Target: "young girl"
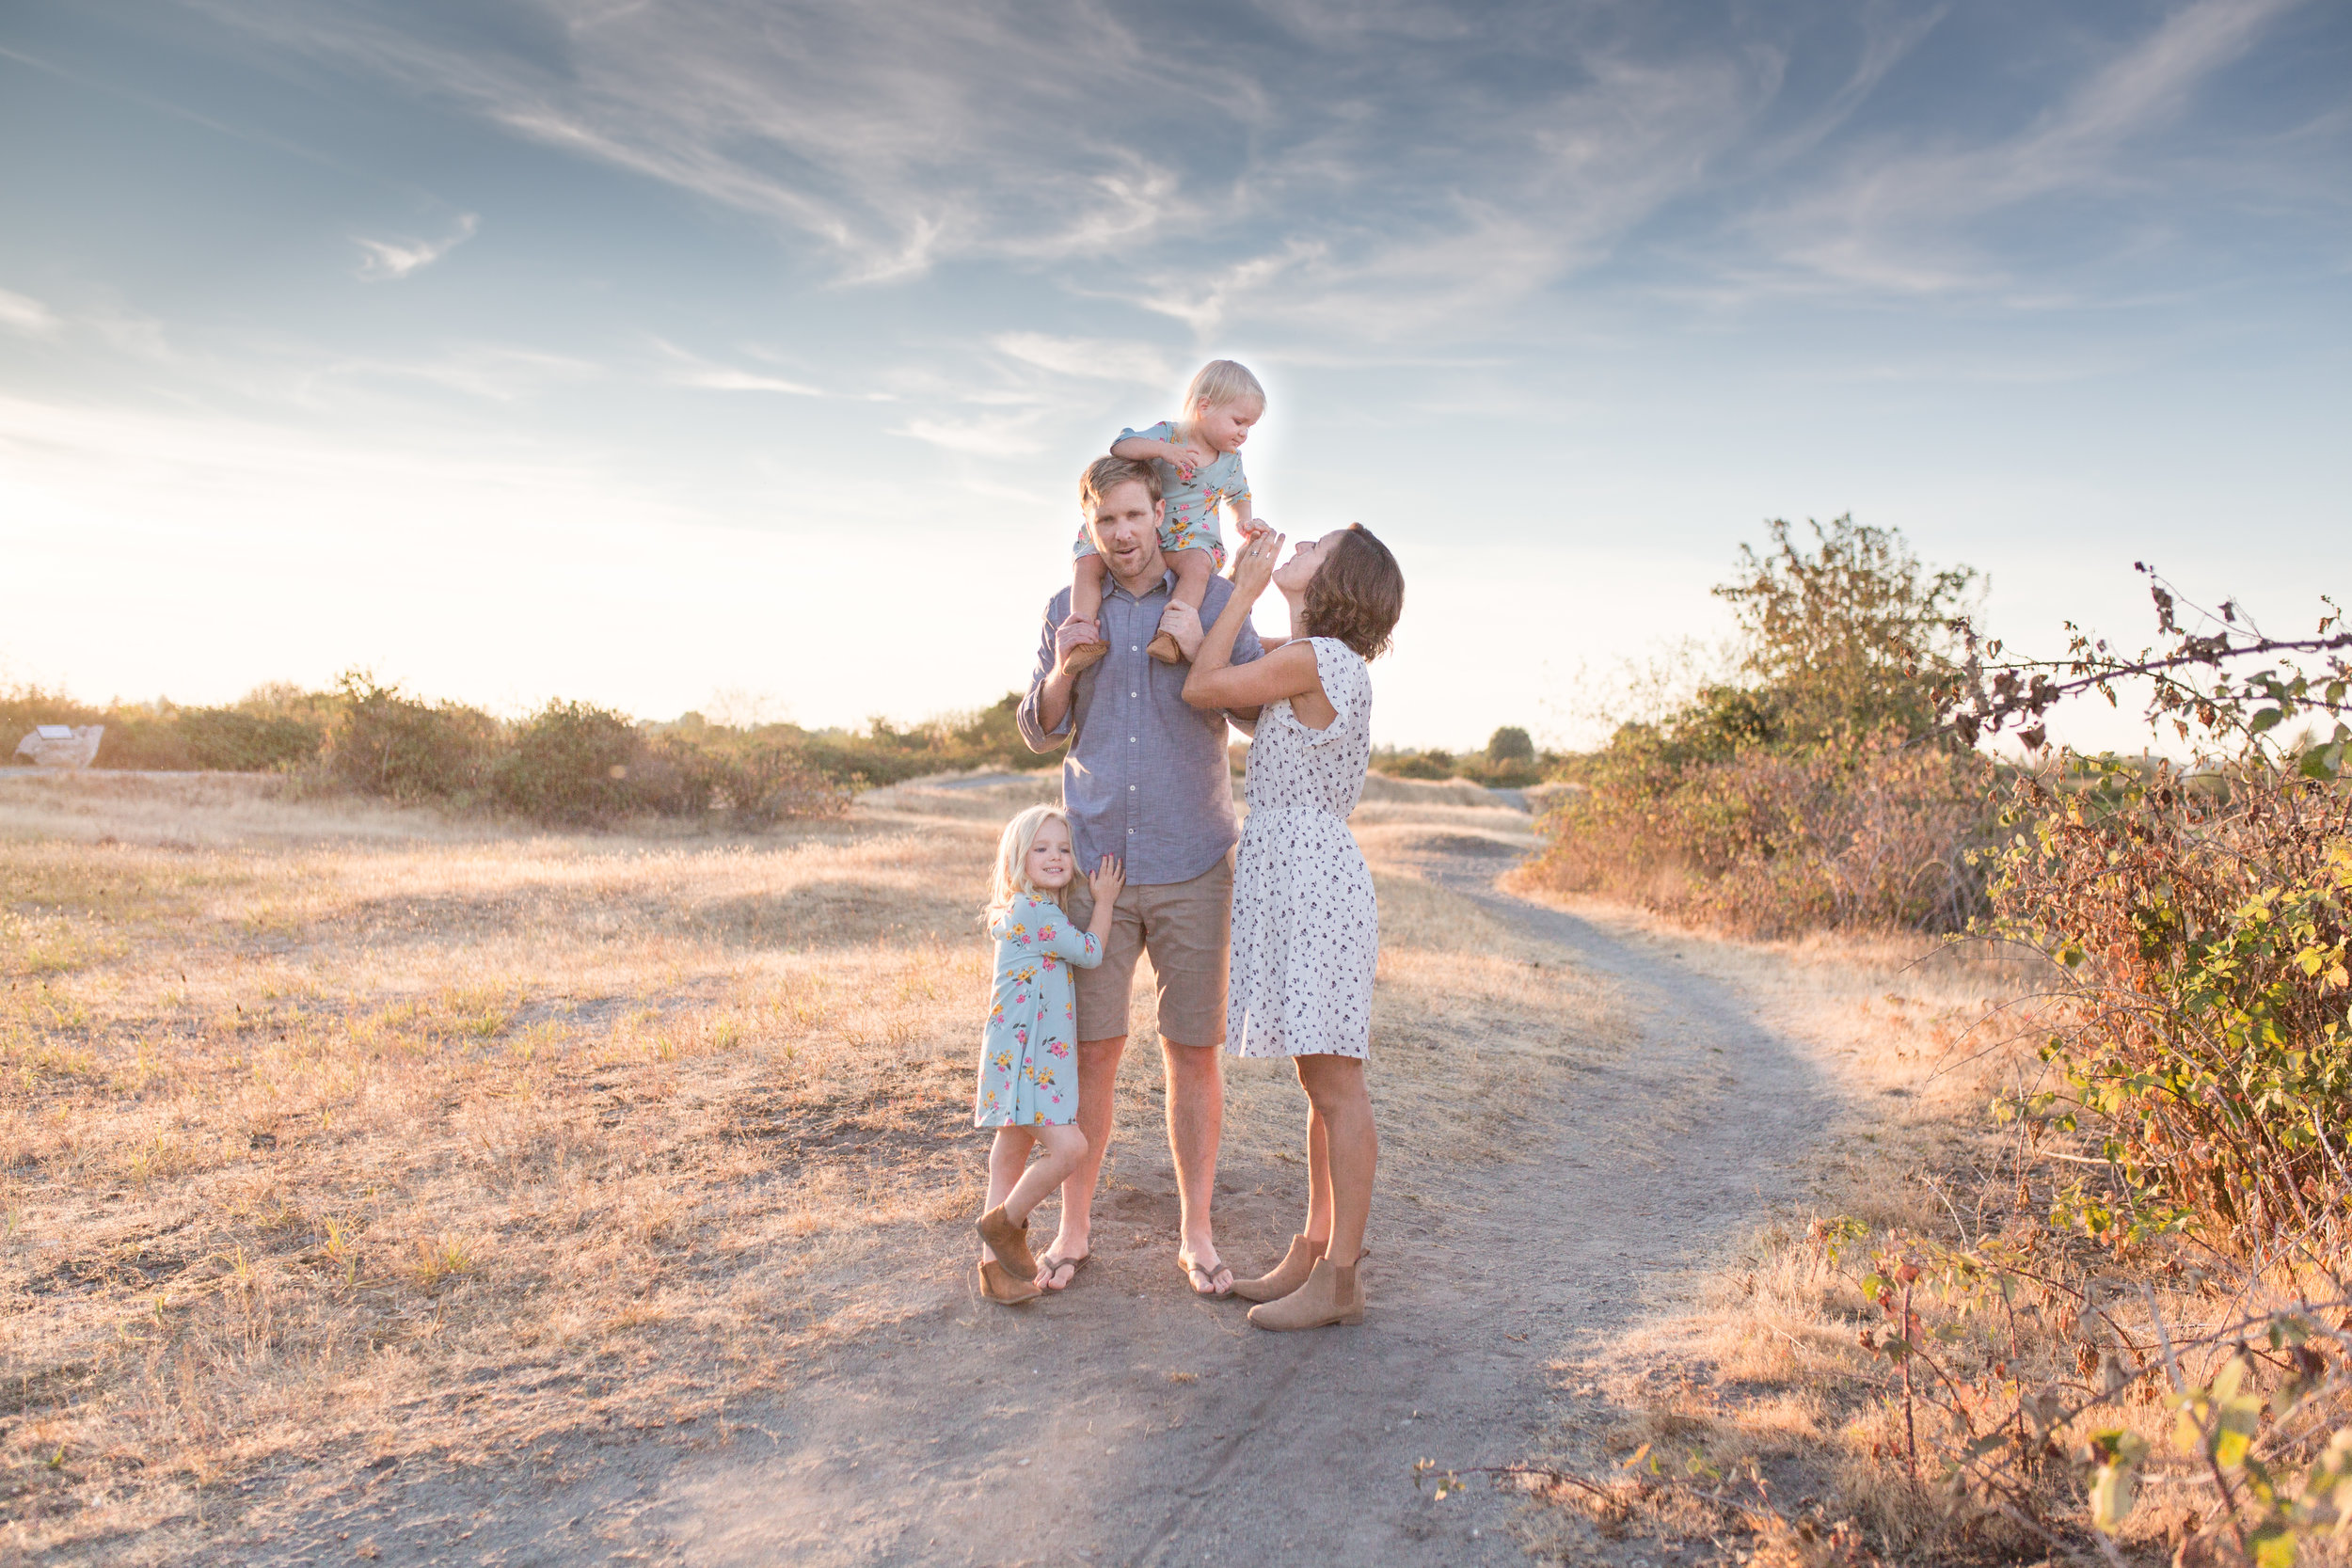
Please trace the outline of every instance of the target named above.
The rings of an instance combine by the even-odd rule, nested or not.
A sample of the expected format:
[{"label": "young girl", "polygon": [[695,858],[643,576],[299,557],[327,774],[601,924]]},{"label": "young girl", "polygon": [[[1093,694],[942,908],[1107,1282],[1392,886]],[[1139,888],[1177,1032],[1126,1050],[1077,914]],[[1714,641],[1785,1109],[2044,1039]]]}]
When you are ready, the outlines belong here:
[{"label": "young girl", "polygon": [[[1248,484],[1239,452],[1266,406],[1263,389],[1252,373],[1235,361],[1216,359],[1197,372],[1184,394],[1182,421],[1164,421],[1141,431],[1127,428],[1110,449],[1112,456],[1154,463],[1161,479],[1164,507],[1159,538],[1178,578],[1170,598],[1198,612],[1210,577],[1224,565],[1225,552],[1218,528],[1218,506],[1230,507],[1237,528],[1248,537],[1256,533]],[[1082,625],[1089,636],[1068,659],[1073,673],[1089,668],[1108,651],[1098,631],[1105,569],[1083,526],[1076,540],[1070,622]],[[1168,665],[1181,662],[1181,651],[1174,638],[1162,630],[1148,646],[1149,656]]]},{"label": "young girl", "polygon": [[[1120,861],[1106,856],[1087,879],[1095,900],[1091,929],[1074,929],[1061,904],[1076,872],[1070,822],[1056,807],[1028,807],[1008,824],[999,842],[987,924],[996,945],[993,1006],[983,1035],[974,1125],[997,1129],[990,1158],[988,1207],[977,1225],[986,1250],[978,1270],[984,1295],[1009,1304],[1039,1296],[1039,1267],[1026,1243],[1027,1217],[1040,1201],[1059,1186],[1086,1153],[1086,1138],[1073,1122],[1078,1105],[1071,964],[1090,968],[1099,964],[1124,875]],[[1027,1164],[1032,1145],[1042,1150],[1037,1164]]]}]

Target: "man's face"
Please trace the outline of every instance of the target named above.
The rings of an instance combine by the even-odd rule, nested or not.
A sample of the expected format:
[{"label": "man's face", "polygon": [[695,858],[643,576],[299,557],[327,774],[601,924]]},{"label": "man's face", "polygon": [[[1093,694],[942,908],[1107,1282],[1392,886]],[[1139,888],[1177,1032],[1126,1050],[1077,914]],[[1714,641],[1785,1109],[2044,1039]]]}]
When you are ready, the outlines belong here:
[{"label": "man's face", "polygon": [[1115,485],[1096,500],[1087,522],[1095,546],[1112,575],[1122,579],[1133,579],[1146,573],[1159,553],[1158,533],[1163,503],[1152,499],[1140,482],[1130,481]]}]

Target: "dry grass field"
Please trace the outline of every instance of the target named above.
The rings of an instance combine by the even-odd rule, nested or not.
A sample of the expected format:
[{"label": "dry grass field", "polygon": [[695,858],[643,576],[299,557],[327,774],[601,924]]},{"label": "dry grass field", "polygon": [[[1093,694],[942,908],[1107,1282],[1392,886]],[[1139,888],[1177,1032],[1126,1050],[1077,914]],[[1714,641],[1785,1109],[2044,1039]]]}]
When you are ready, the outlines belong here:
[{"label": "dry grass field", "polygon": [[[968,1128],[971,1056],[989,958],[975,918],[997,823],[1055,784],[1053,776],[987,788],[877,791],[848,818],[736,839],[633,833],[557,836],[284,792],[268,779],[0,779],[0,1552],[12,1556],[142,1561],[188,1530],[235,1519],[294,1472],[350,1474],[386,1464],[497,1467],[594,1441],[723,1442],[745,1410],[789,1388],[804,1357],[906,1312],[910,1266],[930,1281],[964,1269],[984,1145]],[[1383,859],[1434,834],[1522,839],[1526,819],[1461,786],[1390,786],[1358,816],[1383,896],[1379,1095],[1412,1094],[1418,1112],[1384,1149],[1386,1178],[1410,1186],[1442,1151],[1507,1144],[1521,1085],[1556,1063],[1563,1018],[1606,1033],[1607,995],[1574,971],[1534,963],[1495,918]],[[1228,1138],[1295,1138],[1297,1091],[1267,1063],[1234,1067]],[[1121,1082],[1123,1137],[1157,1138],[1156,1052],[1138,1050]]]}]

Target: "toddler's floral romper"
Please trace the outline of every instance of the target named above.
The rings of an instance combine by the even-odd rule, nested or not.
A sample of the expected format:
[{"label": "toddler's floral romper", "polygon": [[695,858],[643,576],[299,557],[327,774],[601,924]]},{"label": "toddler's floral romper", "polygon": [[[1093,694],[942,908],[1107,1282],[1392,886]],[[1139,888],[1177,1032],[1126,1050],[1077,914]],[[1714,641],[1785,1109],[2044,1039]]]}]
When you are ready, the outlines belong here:
[{"label": "toddler's floral romper", "polygon": [[1019,893],[1009,907],[993,920],[988,930],[996,942],[993,1006],[983,1033],[974,1125],[983,1127],[1068,1124],[1074,1120],[1077,1105],[1073,966],[1093,968],[1103,959],[1102,946],[1091,933],[1073,923],[1057,904]]},{"label": "toddler's floral romper", "polygon": [[[1228,560],[1221,533],[1219,508],[1250,496],[1249,485],[1238,452],[1216,453],[1186,481],[1176,466],[1163,459],[1151,459],[1162,483],[1164,509],[1159,537],[1164,551],[1200,548],[1210,553],[1213,571],[1222,572]],[[1140,437],[1166,442],[1175,441],[1178,428],[1174,421],[1163,421],[1142,430],[1122,429],[1119,441]],[[1096,554],[1089,532],[1082,524],[1073,546],[1073,559]]]}]

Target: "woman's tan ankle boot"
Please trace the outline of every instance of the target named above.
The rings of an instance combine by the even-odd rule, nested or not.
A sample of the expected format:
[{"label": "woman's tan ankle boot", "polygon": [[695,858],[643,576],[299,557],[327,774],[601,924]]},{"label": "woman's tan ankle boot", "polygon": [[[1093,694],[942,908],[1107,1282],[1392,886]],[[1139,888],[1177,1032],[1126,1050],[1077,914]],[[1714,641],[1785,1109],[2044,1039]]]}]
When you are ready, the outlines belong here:
[{"label": "woman's tan ankle boot", "polygon": [[1253,1326],[1275,1331],[1305,1330],[1337,1323],[1360,1324],[1365,1309],[1357,1267],[1336,1268],[1327,1258],[1316,1260],[1301,1288],[1283,1298],[1251,1307],[1248,1317]]},{"label": "woman's tan ankle boot", "polygon": [[1270,1272],[1257,1278],[1234,1283],[1232,1293],[1236,1297],[1254,1303],[1277,1301],[1290,1294],[1304,1284],[1314,1263],[1324,1253],[1324,1245],[1302,1235],[1295,1235],[1282,1260]]}]

